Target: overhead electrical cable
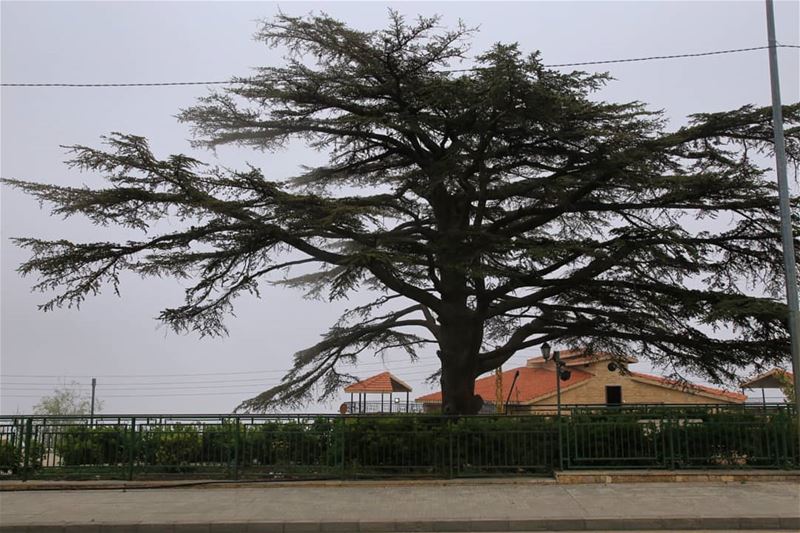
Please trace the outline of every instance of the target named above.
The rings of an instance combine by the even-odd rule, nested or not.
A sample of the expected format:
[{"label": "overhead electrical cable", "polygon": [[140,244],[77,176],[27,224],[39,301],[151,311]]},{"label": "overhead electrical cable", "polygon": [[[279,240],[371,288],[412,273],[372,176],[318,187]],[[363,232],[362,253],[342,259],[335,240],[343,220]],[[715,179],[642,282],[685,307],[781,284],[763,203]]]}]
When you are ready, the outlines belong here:
[{"label": "overhead electrical cable", "polygon": [[[173,387],[183,385],[195,386],[197,388],[207,388],[208,384],[215,384],[215,386],[253,386],[278,384],[277,382],[256,378],[247,379],[219,380],[184,381],[131,382],[118,382],[104,383],[100,386],[104,389],[118,389],[132,387],[142,390],[151,387]],[[78,389],[86,389],[92,386],[86,383],[23,382],[7,380],[1,383],[4,390],[8,390],[13,387],[24,387],[28,389],[51,389],[55,387],[66,387]],[[428,373],[438,370],[439,365],[414,365],[406,367],[387,368],[386,371],[395,372],[403,372],[403,376]],[[357,372],[357,368],[352,370]]]},{"label": "overhead electrical cable", "polygon": [[[156,82],[110,83],[62,83],[58,82],[50,83],[0,83],[0,87],[48,87],[71,88],[104,88],[137,87],[195,86],[224,85],[234,85],[241,82],[233,80],[213,80],[211,81]],[[762,46],[691,53],[648,56],[642,57],[550,64],[542,65],[547,68],[559,68],[598,65],[627,63],[712,56],[762,50],[772,48],[768,45]],[[446,73],[467,72],[476,72],[489,69],[478,67],[462,69],[447,69],[438,72]],[[784,44],[776,44],[775,48],[787,48],[798,49],[800,45]]]},{"label": "overhead electrical cable", "polygon": [[[110,398],[129,398],[152,397],[164,397],[187,396],[195,397],[208,396],[231,395],[257,395],[263,393],[263,390],[258,390],[256,391],[242,391],[220,392],[208,392],[186,393],[162,394],[139,394],[109,395],[103,395],[103,399]],[[18,398],[40,398],[40,395],[3,395],[7,397]]]},{"label": "overhead electrical cable", "polygon": [[[265,374],[286,374],[287,370],[255,370],[253,371],[217,372],[197,373],[157,374],[121,374],[67,375],[61,374],[57,375],[27,374],[3,374],[2,378],[39,378],[68,379],[77,378],[90,379],[91,377],[102,378],[122,378],[126,379],[172,377],[213,376],[240,375]],[[395,363],[409,363],[409,359],[404,361],[387,361],[386,363],[379,361],[359,363],[353,370],[363,367],[372,367],[376,365],[385,366]],[[419,366],[412,364],[408,368],[414,367],[419,369]]]},{"label": "overhead electrical cable", "polygon": [[[261,370],[251,371],[174,374],[129,374],[107,375],[99,374],[87,375],[4,374],[0,375],[0,384],[7,386],[13,385],[72,386],[72,383],[45,381],[15,381],[21,379],[91,379],[91,377],[109,379],[123,379],[164,378],[168,377],[189,378],[193,377],[237,375],[248,374],[278,374],[285,375],[287,371],[283,370]],[[413,363],[406,359],[401,360],[369,361],[358,363],[354,366],[340,368],[340,370],[349,372],[358,370],[401,372],[414,374],[437,370],[440,366],[437,361],[421,361],[417,363]],[[166,386],[177,385],[208,384],[239,383],[262,383],[264,378],[259,377],[212,380],[184,380],[116,382],[107,382],[103,384],[103,388],[133,385],[162,385]],[[516,354],[505,363],[523,365],[530,358],[530,354]],[[76,387],[91,387],[87,384],[78,383]],[[517,362],[515,358],[524,359]]]}]

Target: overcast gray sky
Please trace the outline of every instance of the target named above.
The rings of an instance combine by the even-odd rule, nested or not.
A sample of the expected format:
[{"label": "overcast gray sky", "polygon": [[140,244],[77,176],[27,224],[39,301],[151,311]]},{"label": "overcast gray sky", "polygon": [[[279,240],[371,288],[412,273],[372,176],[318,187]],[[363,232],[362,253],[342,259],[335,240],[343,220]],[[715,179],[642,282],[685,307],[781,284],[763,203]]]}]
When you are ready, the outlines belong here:
[{"label": "overcast gray sky", "polygon": [[[409,16],[442,14],[444,25],[453,25],[460,19],[481,29],[472,46],[476,54],[496,42],[519,42],[525,52],[540,50],[547,64],[697,52],[760,46],[767,42],[763,0],[746,2],[327,2],[323,3],[267,2],[2,2],[2,82],[95,83],[223,80],[233,75],[246,75],[252,67],[281,64],[282,53],[251,39],[261,20],[282,10],[290,15],[322,10],[360,29],[383,28],[389,6]],[[80,240],[134,238],[119,229],[97,229],[81,219],[55,219],[24,194],[3,187],[0,329],[0,413],[29,412],[37,400],[62,382],[76,381],[87,389],[92,376],[98,377],[98,393],[108,413],[170,412],[175,413],[228,412],[240,402],[278,381],[296,350],[312,345],[348,304],[304,300],[299,292],[267,287],[262,299],[240,298],[226,338],[209,339],[171,334],[153,319],[163,307],[181,302],[182,285],[172,280],[124,278],[121,299],[108,292],[87,301],[82,308],[43,313],[35,309],[46,297],[29,291],[34,279],[21,279],[14,270],[27,256],[8,241],[13,235]],[[116,130],[148,137],[157,155],[192,152],[188,127],[176,122],[174,114],[208,92],[207,86],[151,88],[3,88],[0,94],[1,176],[73,185],[98,183],[96,177],[65,169],[63,144],[98,144],[100,136]],[[689,113],[730,110],[746,104],[770,105],[767,50],[719,56],[608,65],[603,67],[616,78],[599,96],[610,101],[641,100],[654,109],[665,109],[673,128],[682,124]],[[241,168],[247,161],[260,166],[269,177],[287,176],[324,157],[297,145],[276,154],[258,154],[235,148],[193,154],[206,161]],[[422,381],[438,364],[432,353],[413,366],[398,353],[390,356],[387,363],[367,359],[357,372],[363,378],[387,368],[414,386],[414,396],[433,390]],[[800,44],[800,2],[776,2],[778,40],[785,44]],[[784,103],[799,101],[798,49],[778,50]],[[537,353],[519,353],[506,367],[516,366]],[[311,406],[309,410],[332,411],[339,402]]]}]

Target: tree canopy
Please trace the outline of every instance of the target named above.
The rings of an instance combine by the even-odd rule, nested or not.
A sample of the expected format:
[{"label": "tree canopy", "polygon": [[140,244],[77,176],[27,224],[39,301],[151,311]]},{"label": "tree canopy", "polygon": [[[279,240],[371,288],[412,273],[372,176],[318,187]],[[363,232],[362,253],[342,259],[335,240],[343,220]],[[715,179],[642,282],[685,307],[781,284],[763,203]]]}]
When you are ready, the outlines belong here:
[{"label": "tree canopy", "polygon": [[[737,367],[771,365],[788,358],[787,308],[781,301],[782,279],[777,192],[761,159],[772,151],[770,110],[746,105],[733,111],[693,115],[683,127],[670,129],[663,115],[639,102],[609,103],[597,97],[608,75],[546,69],[537,53],[525,55],[515,44],[499,44],[472,58],[475,67],[458,71],[459,61],[467,58],[473,30],[463,26],[441,31],[437,17],[407,21],[393,12],[386,30],[361,32],[325,15],[279,16],[263,23],[257,38],[289,52],[282,67],[265,66],[182,111],[179,118],[193,126],[198,146],[234,144],[270,152],[298,140],[330,155],[326,165],[305,168],[290,180],[272,180],[258,167],[231,170],[210,166],[183,154],[157,158],[142,137],[113,133],[102,148],[72,146],[72,166],[105,176],[105,188],[64,187],[18,180],[5,180],[54,206],[54,215],[83,215],[95,222],[142,230],[167,217],[184,222],[180,229],[126,242],[81,243],[22,238],[15,241],[34,253],[19,272],[38,275],[37,289],[58,291],[43,309],[78,304],[108,283],[116,289],[121,271],[194,280],[182,305],[164,310],[159,318],[177,330],[220,335],[235,298],[269,280],[296,286],[324,298],[339,299],[362,287],[379,293],[371,303],[348,310],[317,344],[294,355],[294,365],[279,385],[241,404],[243,409],[262,410],[334,394],[351,377],[340,369],[366,355],[400,347],[412,357],[427,343],[437,348],[445,413],[476,413],[482,400],[474,395],[474,378],[499,366],[517,352],[550,341],[615,354],[636,354],[673,368],[703,374],[717,381],[732,377]],[[800,104],[785,106],[787,154],[794,165],[800,156]]]},{"label": "tree canopy", "polygon": [[[78,383],[73,381],[69,385],[65,384],[55,389],[51,395],[43,396],[33,409],[34,414],[50,416],[75,415],[89,415],[91,412],[91,397],[83,393]],[[95,398],[95,412],[100,412],[103,407],[103,402]]]}]

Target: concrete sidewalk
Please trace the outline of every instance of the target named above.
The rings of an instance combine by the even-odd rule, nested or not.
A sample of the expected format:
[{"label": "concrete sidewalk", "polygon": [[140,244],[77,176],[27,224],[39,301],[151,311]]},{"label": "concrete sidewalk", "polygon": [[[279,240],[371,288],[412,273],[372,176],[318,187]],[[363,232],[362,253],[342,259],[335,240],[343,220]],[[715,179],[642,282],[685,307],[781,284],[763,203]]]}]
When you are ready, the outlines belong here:
[{"label": "concrete sidewalk", "polygon": [[392,482],[321,486],[264,484],[232,487],[156,488],[133,490],[25,491],[0,493],[0,532],[86,531],[95,532],[232,532],[299,533],[303,532],[468,531],[614,530],[673,530],[800,529],[800,485],[786,482],[721,483],[636,483],[572,485],[536,482],[525,482],[396,484]]}]

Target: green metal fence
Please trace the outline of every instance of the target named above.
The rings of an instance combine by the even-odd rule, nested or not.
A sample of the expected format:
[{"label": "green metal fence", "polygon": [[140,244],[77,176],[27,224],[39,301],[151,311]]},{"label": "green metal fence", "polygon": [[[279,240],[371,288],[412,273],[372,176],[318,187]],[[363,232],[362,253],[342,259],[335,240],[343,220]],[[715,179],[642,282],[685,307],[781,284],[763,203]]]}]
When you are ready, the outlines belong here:
[{"label": "green metal fence", "polygon": [[350,478],[395,476],[436,477],[519,475],[546,472],[561,468],[800,468],[800,448],[791,408],[785,406],[762,410],[723,411],[672,409],[663,407],[659,409],[615,409],[573,410],[559,420],[551,415],[449,417],[434,415],[369,415],[359,416],[305,415],[183,415],[97,416],[91,421],[81,417],[54,418],[33,416],[0,417],[0,476],[17,478],[138,479],[174,477],[216,479]]}]

